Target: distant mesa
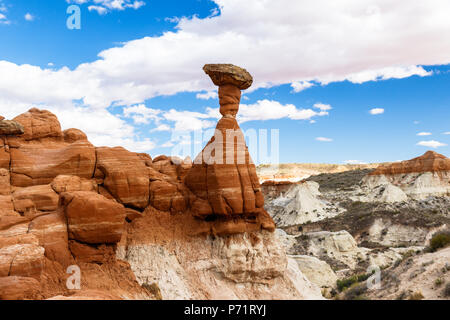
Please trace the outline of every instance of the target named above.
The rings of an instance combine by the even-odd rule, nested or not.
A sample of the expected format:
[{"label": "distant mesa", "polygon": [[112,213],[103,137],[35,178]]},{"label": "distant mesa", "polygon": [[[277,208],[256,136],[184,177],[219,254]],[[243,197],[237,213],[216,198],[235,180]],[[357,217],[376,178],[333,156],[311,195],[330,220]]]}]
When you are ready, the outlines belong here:
[{"label": "distant mesa", "polygon": [[375,198],[373,199],[384,202],[400,202],[405,201],[409,198],[420,200],[438,196],[450,196],[450,159],[442,155],[432,151],[428,151],[423,155],[413,159],[386,165],[382,165],[363,179],[363,185],[369,188],[369,194],[373,196],[367,199]]},{"label": "distant mesa", "polygon": [[374,171],[369,175],[390,175],[412,173],[429,172],[433,172],[450,171],[450,159],[441,154],[437,153],[433,151],[428,151],[423,155],[419,157],[413,159],[395,163],[391,163],[387,165],[381,165]]}]

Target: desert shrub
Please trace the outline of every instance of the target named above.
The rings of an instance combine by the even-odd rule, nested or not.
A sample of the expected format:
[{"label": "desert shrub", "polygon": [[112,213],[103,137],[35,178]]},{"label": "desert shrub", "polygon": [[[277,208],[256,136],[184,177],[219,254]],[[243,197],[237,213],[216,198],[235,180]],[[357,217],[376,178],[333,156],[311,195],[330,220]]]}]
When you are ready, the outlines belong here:
[{"label": "desert shrub", "polygon": [[341,280],[337,280],[337,287],[340,292],[341,292],[355,284],[365,281],[373,274],[362,274],[360,275],[355,275]]},{"label": "desert shrub", "polygon": [[450,245],[450,231],[442,231],[444,232],[439,232],[433,235],[432,239],[430,240],[429,251],[434,252],[439,249],[447,246]]},{"label": "desert shrub", "polygon": [[348,288],[349,289],[345,291],[344,298],[347,300],[368,300],[368,298],[363,294],[367,292],[367,287],[365,284],[357,283]]},{"label": "desert shrub", "polygon": [[435,281],[435,286],[439,287],[440,286],[443,284],[443,280],[441,278],[437,278]]},{"label": "desert shrub", "polygon": [[448,283],[447,283],[443,291],[443,295],[446,297],[450,297],[450,282]]},{"label": "desert shrub", "polygon": [[424,298],[423,294],[419,291],[418,291],[414,293],[409,296],[409,300],[420,300],[424,299]]},{"label": "desert shrub", "polygon": [[157,283],[147,284],[149,283],[145,283],[141,286],[146,289],[154,296],[156,300],[162,300],[162,297],[160,289]]},{"label": "desert shrub", "polygon": [[396,298],[396,300],[404,300],[406,297],[407,296],[405,291],[402,291]]}]

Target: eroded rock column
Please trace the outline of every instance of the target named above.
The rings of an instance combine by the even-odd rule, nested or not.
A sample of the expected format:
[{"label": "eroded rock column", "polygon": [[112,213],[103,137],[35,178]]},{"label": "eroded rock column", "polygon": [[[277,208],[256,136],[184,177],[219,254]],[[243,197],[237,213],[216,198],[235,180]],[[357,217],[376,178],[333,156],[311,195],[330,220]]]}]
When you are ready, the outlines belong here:
[{"label": "eroded rock column", "polygon": [[218,86],[221,118],[216,127],[215,134],[195,160],[192,168],[186,177],[185,183],[196,196],[191,203],[192,212],[196,217],[205,218],[215,216],[229,217],[238,216],[258,220],[259,216],[268,216],[263,208],[264,200],[256,172],[256,168],[250,157],[243,134],[236,120],[242,91],[250,87],[253,81],[252,76],[244,69],[228,64],[204,65],[203,70],[209,75],[214,84]]}]

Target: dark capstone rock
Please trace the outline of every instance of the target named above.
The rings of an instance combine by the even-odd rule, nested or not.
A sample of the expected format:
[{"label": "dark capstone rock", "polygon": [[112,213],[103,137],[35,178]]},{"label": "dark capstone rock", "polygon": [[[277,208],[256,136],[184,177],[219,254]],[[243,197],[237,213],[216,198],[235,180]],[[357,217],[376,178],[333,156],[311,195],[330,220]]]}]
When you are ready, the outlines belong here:
[{"label": "dark capstone rock", "polygon": [[24,127],[19,123],[15,121],[9,120],[2,120],[4,119],[0,120],[0,135],[20,135],[24,134]]}]

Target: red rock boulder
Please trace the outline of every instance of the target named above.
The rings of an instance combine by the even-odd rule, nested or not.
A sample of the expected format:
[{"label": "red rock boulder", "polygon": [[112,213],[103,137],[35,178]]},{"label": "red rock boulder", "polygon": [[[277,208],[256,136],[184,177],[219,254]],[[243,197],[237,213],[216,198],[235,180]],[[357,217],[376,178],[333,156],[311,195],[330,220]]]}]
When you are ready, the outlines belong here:
[{"label": "red rock boulder", "polygon": [[0,277],[0,300],[36,300],[42,298],[41,294],[40,285],[38,281],[34,278],[13,276],[6,277]]},{"label": "red rock boulder", "polygon": [[56,116],[49,111],[33,108],[27,112],[16,117],[14,120],[23,125],[25,133],[19,137],[8,137],[6,143],[9,147],[10,157],[11,185],[19,187],[25,187],[37,185],[48,184],[58,175],[74,175],[84,178],[92,178],[94,171],[96,158],[94,147],[88,142],[84,133],[78,130],[74,131],[70,129],[63,134],[60,124]]},{"label": "red rock boulder", "polygon": [[20,276],[31,277],[39,280],[43,268],[44,258],[44,248],[34,244],[17,244],[0,248],[0,277],[11,276]]},{"label": "red rock boulder", "polygon": [[186,200],[176,184],[173,184],[166,181],[155,181],[150,184],[150,204],[155,208],[162,211],[181,212],[186,210]]},{"label": "red rock boulder", "polygon": [[83,179],[77,176],[58,175],[50,184],[53,190],[57,193],[69,192],[78,191],[92,191],[97,192],[97,185],[94,180]]},{"label": "red rock boulder", "polygon": [[70,192],[61,194],[61,203],[64,207],[64,211],[66,215],[68,224],[69,238],[75,240],[86,243],[94,244],[105,243],[116,243],[120,241],[123,230],[126,215],[124,206],[114,201],[112,201],[99,194],[92,192],[78,191],[80,192]]},{"label": "red rock boulder", "polygon": [[96,179],[103,179],[103,185],[114,197],[124,205],[140,209],[144,208],[148,205],[149,197],[149,180],[148,169],[142,159],[135,153],[130,152],[121,147],[112,148],[104,147],[96,148],[97,158],[97,163],[95,175]]},{"label": "red rock boulder", "polygon": [[68,143],[73,143],[77,141],[87,141],[87,137],[85,133],[78,129],[73,128],[69,128],[71,129],[64,130],[62,134],[63,134],[64,141]]},{"label": "red rock boulder", "polygon": [[59,197],[57,193],[52,189],[50,185],[39,185],[20,189],[15,191],[12,195],[15,211],[22,213],[32,210],[37,211],[53,211],[57,209],[58,205]]},{"label": "red rock boulder", "polygon": [[82,178],[89,179],[93,176],[96,158],[94,148],[88,141],[78,141],[74,143],[68,144],[63,142],[59,143],[45,144],[24,144],[17,148],[11,148],[11,182],[13,186],[24,187],[51,183],[53,179],[59,175],[74,175]]},{"label": "red rock boulder", "polygon": [[66,218],[63,212],[57,212],[41,216],[40,216],[32,220],[29,226],[29,234],[34,235],[38,240],[39,245],[45,249],[45,256],[50,260],[59,262],[64,267],[69,266],[72,260],[69,250],[68,243],[68,231]]},{"label": "red rock boulder", "polygon": [[62,139],[63,135],[61,129],[60,123],[55,115],[49,111],[45,110],[40,110],[36,108],[32,108],[27,112],[20,115],[14,118],[13,121],[18,122],[24,129],[24,134],[20,137],[28,141],[45,138],[53,138],[58,140]]}]

